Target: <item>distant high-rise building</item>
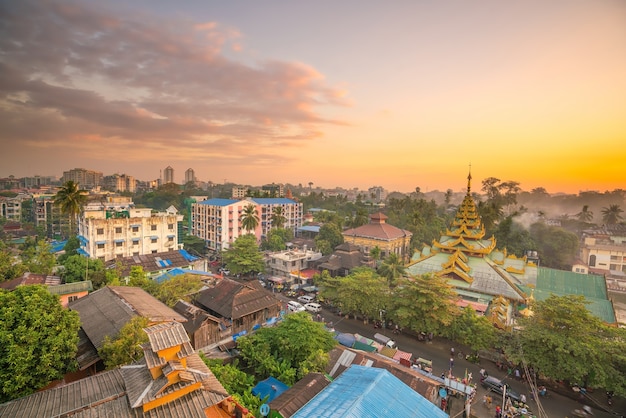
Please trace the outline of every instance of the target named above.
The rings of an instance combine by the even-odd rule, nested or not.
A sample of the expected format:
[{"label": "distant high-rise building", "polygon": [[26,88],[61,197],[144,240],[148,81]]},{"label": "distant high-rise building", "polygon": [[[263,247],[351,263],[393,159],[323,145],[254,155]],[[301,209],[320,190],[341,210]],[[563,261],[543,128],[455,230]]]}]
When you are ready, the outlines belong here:
[{"label": "distant high-rise building", "polygon": [[134,193],[136,190],[136,181],[133,176],[115,174],[110,176],[105,176],[103,180],[103,184],[104,188],[112,191],[121,192],[129,192]]},{"label": "distant high-rise building", "polygon": [[195,183],[196,181],[195,173],[193,169],[191,168],[190,168],[186,170],[185,175],[185,184],[190,183],[190,182]]},{"label": "distant high-rise building", "polygon": [[174,183],[174,169],[170,166],[169,166],[164,169],[163,183],[165,184],[170,183]]},{"label": "distant high-rise building", "polygon": [[88,189],[90,188],[94,188],[101,185],[103,177],[103,173],[91,170],[87,170],[82,168],[77,168],[64,172],[60,183],[64,183],[68,181],[72,181],[78,184],[80,188]]}]

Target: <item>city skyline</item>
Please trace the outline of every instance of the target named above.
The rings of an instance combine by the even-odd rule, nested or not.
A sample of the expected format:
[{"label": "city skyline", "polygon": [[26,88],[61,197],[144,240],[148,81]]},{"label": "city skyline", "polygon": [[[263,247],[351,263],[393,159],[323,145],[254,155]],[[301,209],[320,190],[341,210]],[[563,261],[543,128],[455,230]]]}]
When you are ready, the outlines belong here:
[{"label": "city skyline", "polygon": [[129,5],[117,0],[104,3],[90,0],[37,2],[28,0],[0,5],[0,26],[5,34],[0,40],[0,147],[0,177],[61,176],[64,171],[80,167],[109,174],[126,174],[142,180],[157,180],[168,165],[174,168],[179,183],[190,167],[198,180],[246,185],[284,183],[366,189],[377,184],[391,191],[464,189],[470,163],[476,191],[485,177],[518,182],[524,191],[543,186],[550,193],[624,189],[626,152],[626,45],[626,4],[616,0],[564,0],[506,3],[487,0],[431,2],[399,1],[390,5],[372,1],[318,2],[243,2],[191,1],[180,4],[157,0],[138,0]]}]

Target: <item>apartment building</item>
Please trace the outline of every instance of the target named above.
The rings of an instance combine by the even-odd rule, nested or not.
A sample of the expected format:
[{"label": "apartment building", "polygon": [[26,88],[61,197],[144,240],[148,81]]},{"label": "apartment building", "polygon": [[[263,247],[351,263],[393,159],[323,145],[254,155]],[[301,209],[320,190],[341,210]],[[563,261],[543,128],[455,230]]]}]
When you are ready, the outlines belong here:
[{"label": "apartment building", "polygon": [[132,202],[115,201],[109,200],[105,205],[97,204],[86,206],[79,218],[78,226],[80,245],[80,253],[91,258],[97,258],[106,262],[117,257],[126,257],[150,254],[182,249],[182,244],[179,240],[179,225],[184,219],[173,206],[164,212],[155,212],[149,208],[135,208]]},{"label": "apartment building", "polygon": [[20,222],[21,220],[22,199],[19,195],[15,197],[0,197],[0,216],[12,221]]},{"label": "apartment building", "polygon": [[129,192],[134,193],[137,188],[137,180],[133,176],[129,176],[125,174],[120,175],[118,174],[114,174],[112,175],[104,177],[102,184],[105,189],[110,190],[116,192]]},{"label": "apartment building", "polygon": [[592,229],[583,231],[581,247],[580,248],[580,257],[583,264],[587,267],[589,272],[597,274],[618,275],[626,278],[626,226],[617,224],[618,225],[604,225],[600,228]]},{"label": "apartment building", "polygon": [[163,184],[172,183],[174,183],[174,169],[170,166],[169,166],[164,169],[163,174]]},{"label": "apartment building", "polygon": [[309,262],[320,260],[323,256],[321,252],[315,251],[307,249],[305,245],[303,249],[294,248],[286,251],[282,251],[269,254],[266,257],[266,271],[271,275],[286,277],[298,277],[302,271],[309,268]]},{"label": "apartment building", "polygon": [[76,168],[64,172],[61,179],[61,183],[65,183],[68,181],[72,181],[78,184],[80,188],[87,189],[95,188],[102,184],[103,177],[103,173],[101,172],[80,168]]},{"label": "apartment building", "polygon": [[288,228],[294,231],[302,225],[302,204],[288,198],[248,198],[240,200],[215,198],[192,204],[191,213],[191,233],[204,240],[208,249],[218,252],[227,249],[239,236],[249,233],[243,229],[241,219],[244,208],[251,204],[255,206],[259,221],[257,228],[252,233],[260,240],[262,236],[267,235],[272,226],[270,220],[275,207],[282,207],[282,214],[285,219],[284,228]]}]

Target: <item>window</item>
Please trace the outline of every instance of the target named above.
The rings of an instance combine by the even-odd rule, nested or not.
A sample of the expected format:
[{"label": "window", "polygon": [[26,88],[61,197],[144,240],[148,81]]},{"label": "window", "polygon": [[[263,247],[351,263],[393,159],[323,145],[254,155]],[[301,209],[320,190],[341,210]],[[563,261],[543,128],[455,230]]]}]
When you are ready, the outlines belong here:
[{"label": "window", "polygon": [[139,254],[139,252],[133,252],[133,256],[138,256]]},{"label": "window", "polygon": [[122,228],[120,227],[116,227],[115,229],[115,233],[117,234],[121,234],[122,232]]},{"label": "window", "polygon": [[132,245],[136,246],[140,243],[138,241],[134,241],[133,240]]},{"label": "window", "polygon": [[151,229],[152,231],[156,231],[157,229],[157,225],[151,225]]},{"label": "window", "polygon": [[97,249],[103,249],[105,248],[105,244],[104,243],[100,243],[98,244],[97,245]]},{"label": "window", "polygon": [[153,254],[157,253],[157,250],[152,250],[151,253]]},{"label": "window", "polygon": [[596,255],[591,255],[589,259],[589,266],[591,267],[595,267],[596,263]]},{"label": "window", "polygon": [[151,238],[151,243],[157,243],[157,238]]},{"label": "window", "polygon": [[104,233],[104,228],[97,228],[97,234],[99,235],[103,235]]},{"label": "window", "polygon": [[132,232],[135,233],[139,231],[139,227],[137,226],[133,226],[132,228]]},{"label": "window", "polygon": [[173,224],[168,224],[168,228],[169,230],[173,230],[174,227]]},{"label": "window", "polygon": [[168,242],[173,242],[174,238],[172,237],[168,237]]},{"label": "window", "polygon": [[79,297],[74,295],[73,296],[69,296],[68,298],[68,302],[72,302],[79,299]]},{"label": "window", "polygon": [[123,242],[119,241],[115,243],[116,247],[121,247],[123,246]]}]

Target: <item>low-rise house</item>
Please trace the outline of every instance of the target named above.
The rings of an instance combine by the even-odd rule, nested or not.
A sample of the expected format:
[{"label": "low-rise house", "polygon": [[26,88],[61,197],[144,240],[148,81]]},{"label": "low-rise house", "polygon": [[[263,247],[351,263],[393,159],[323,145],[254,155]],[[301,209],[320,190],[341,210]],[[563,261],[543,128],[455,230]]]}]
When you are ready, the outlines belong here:
[{"label": "low-rise house", "polygon": [[189,336],[192,347],[196,350],[200,350],[220,342],[231,336],[230,322],[216,316],[211,315],[203,309],[182,300],[178,300],[173,309],[188,320],[182,324]]},{"label": "low-rise house", "polygon": [[182,325],[176,322],[168,322],[145,328],[150,342],[143,345],[144,357],[140,362],[91,376],[64,386],[35,393],[0,405],[0,416],[10,416],[15,418],[48,417],[118,417],[122,418],[193,417],[214,417],[237,416],[252,418],[251,414],[233,400],[191,346]]},{"label": "low-rise house", "polygon": [[76,311],[80,315],[81,327],[86,338],[79,340],[79,355],[77,359],[80,372],[87,373],[90,367],[96,368],[97,363],[100,359],[96,352],[102,348],[106,337],[115,338],[123,327],[134,317],[139,316],[147,318],[151,325],[166,322],[186,322],[185,318],[140,288],[123,286],[107,286],[93,292],[88,295],[69,304],[69,309]]},{"label": "low-rise house", "polygon": [[306,270],[309,266],[309,264],[322,258],[322,253],[317,251],[310,250],[306,246],[302,249],[294,248],[286,251],[282,251],[266,254],[266,272],[272,275],[287,277],[292,276],[297,279],[301,271]]},{"label": "low-rise house", "polygon": [[401,260],[408,261],[410,254],[410,244],[413,233],[386,223],[387,216],[381,213],[370,214],[370,223],[354,228],[343,231],[344,242],[349,242],[359,247],[364,254],[368,255],[371,250],[377,246],[380,250],[380,258],[384,259],[391,254],[397,254]]},{"label": "low-rise house", "polygon": [[199,292],[192,298],[195,305],[202,308],[211,315],[225,321],[230,327],[231,335],[252,331],[256,327],[261,326],[281,315],[282,301],[260,286],[256,280],[245,283],[241,283],[228,279],[223,279],[213,287],[205,289]]},{"label": "low-rise house", "polygon": [[129,277],[132,267],[141,267],[144,273],[151,278],[157,277],[169,272],[176,268],[185,269],[206,271],[206,261],[190,254],[185,250],[179,249],[175,250],[125,257],[120,257],[107,261],[104,266],[108,269],[116,269],[120,278],[125,278]]},{"label": "low-rise house", "polygon": [[344,242],[344,243],[337,246],[332,254],[323,257],[315,262],[316,268],[321,271],[328,271],[332,277],[342,276],[344,277],[349,275],[354,268],[369,265],[369,257],[363,254],[358,246],[351,243]]},{"label": "low-rise house", "polygon": [[20,277],[4,282],[0,283],[0,289],[13,290],[18,286],[29,285],[45,285],[50,293],[58,295],[61,303],[63,307],[67,307],[69,303],[83,297],[88,295],[88,293],[94,289],[90,280],[65,284],[61,284],[61,278],[57,276],[31,273],[27,272]]}]

